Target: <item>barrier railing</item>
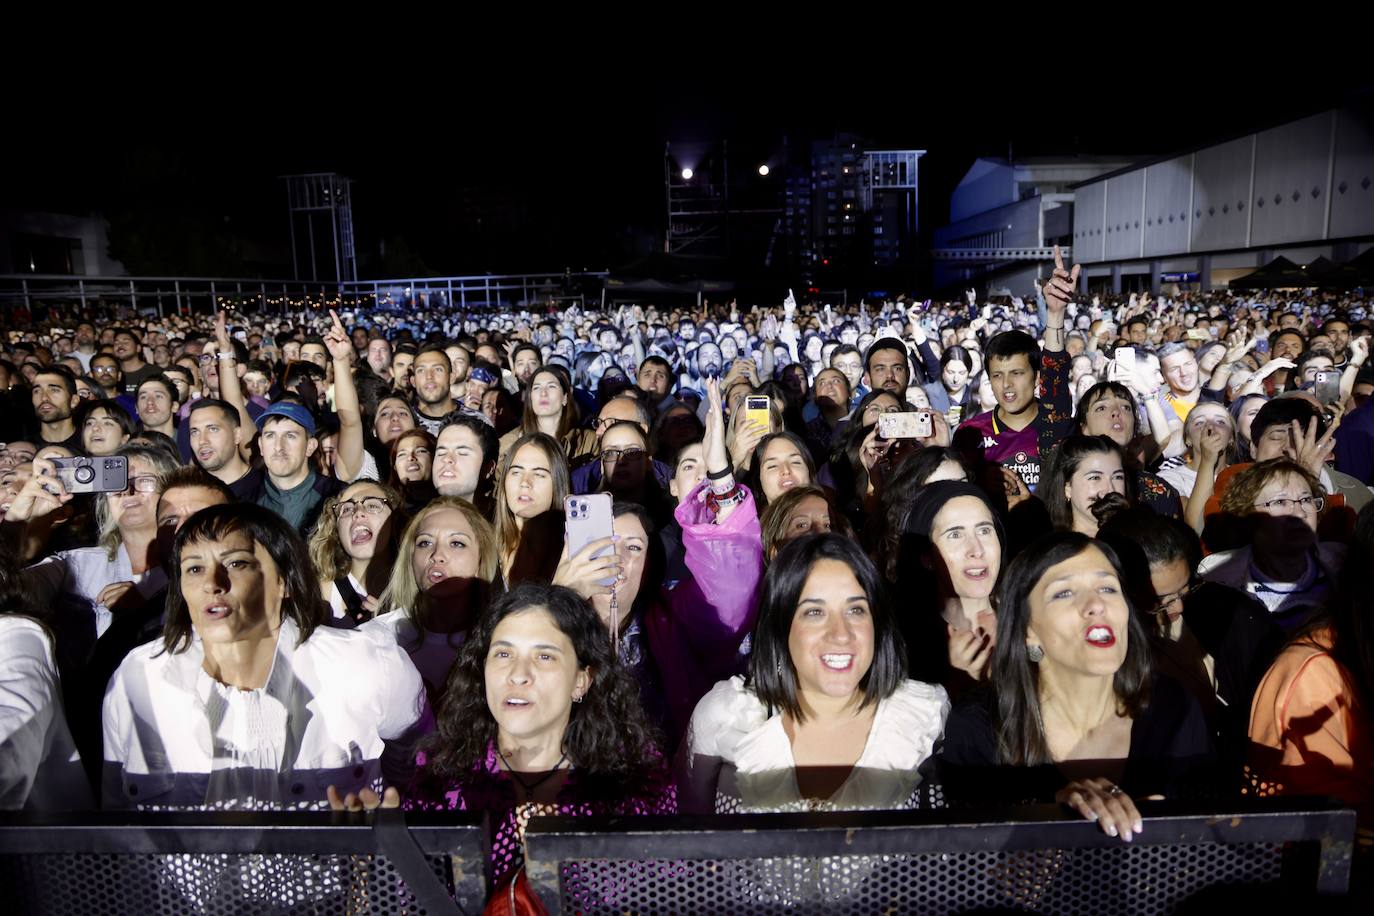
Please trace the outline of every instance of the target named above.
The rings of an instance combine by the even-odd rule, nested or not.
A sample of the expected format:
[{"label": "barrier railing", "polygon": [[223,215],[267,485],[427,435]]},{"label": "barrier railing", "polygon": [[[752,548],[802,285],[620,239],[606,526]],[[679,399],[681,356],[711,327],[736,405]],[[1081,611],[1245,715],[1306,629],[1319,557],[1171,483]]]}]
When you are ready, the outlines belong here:
[{"label": "barrier railing", "polygon": [[[0,815],[0,911],[17,914],[98,914],[232,916],[267,913],[356,914],[480,913],[485,901],[485,830],[479,818],[463,814],[382,812],[368,818],[313,812],[255,812],[101,813],[62,815]],[[420,901],[437,898],[444,907],[426,906]]]},{"label": "barrier railing", "polygon": [[730,816],[710,818],[532,819],[527,834],[526,869],[532,885],[552,913],[950,913],[1028,911],[1057,914],[1172,913],[1220,900],[1234,913],[1240,901],[1321,900],[1327,908],[1348,891],[1355,822],[1353,812],[1309,804],[1262,803],[1220,814],[1172,806],[1146,818],[1144,832],[1129,844],[1106,836],[1093,824],[1066,816],[1061,807],[1017,809],[1013,817],[966,818],[952,811]]},{"label": "barrier railing", "polygon": [[[526,868],[532,887],[552,913],[902,913],[1033,912],[1049,914],[1164,913],[1212,910],[1260,913],[1306,905],[1313,914],[1348,908],[1356,816],[1327,802],[1286,798],[1208,811],[1175,803],[1146,805],[1145,831],[1129,844],[1104,836],[1095,826],[1052,806],[972,817],[953,811],[655,818],[531,818],[526,835]],[[0,910],[26,914],[361,914],[478,913],[486,900],[486,830],[471,814],[390,811],[365,816],[318,813],[102,813],[71,815],[0,814]]]}]

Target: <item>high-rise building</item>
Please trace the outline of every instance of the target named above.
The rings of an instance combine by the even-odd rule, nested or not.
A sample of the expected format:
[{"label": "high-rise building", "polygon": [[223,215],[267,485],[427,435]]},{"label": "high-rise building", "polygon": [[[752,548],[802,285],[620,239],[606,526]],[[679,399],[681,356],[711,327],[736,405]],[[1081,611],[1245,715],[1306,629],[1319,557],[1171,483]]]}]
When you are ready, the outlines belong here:
[{"label": "high-rise building", "polygon": [[805,282],[822,286],[863,284],[888,267],[914,265],[917,218],[918,162],[924,150],[871,150],[865,138],[841,133],[833,138],[811,142],[806,159],[790,163],[784,191],[783,214],[778,227],[785,237],[791,266]]}]

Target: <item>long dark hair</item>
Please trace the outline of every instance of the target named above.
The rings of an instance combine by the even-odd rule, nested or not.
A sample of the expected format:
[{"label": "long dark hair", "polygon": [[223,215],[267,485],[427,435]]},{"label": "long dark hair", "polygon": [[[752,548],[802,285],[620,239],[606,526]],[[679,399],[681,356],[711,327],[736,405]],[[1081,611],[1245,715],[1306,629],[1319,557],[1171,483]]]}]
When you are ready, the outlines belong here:
[{"label": "long dark hair", "polygon": [[[1040,668],[1029,659],[1026,636],[1030,620],[1030,595],[1050,568],[1094,548],[1102,552],[1125,587],[1126,580],[1118,557],[1109,546],[1077,532],[1059,531],[1043,536],[1020,553],[1004,571],[996,602],[998,627],[997,641],[990,667],[990,682],[997,685],[997,732],[999,757],[1004,764],[1031,766],[1053,763],[1045,736],[1038,689]],[[1128,640],[1125,660],[1113,677],[1113,688],[1119,708],[1134,718],[1148,706],[1152,667],[1148,637],[1140,619],[1128,599]]]},{"label": "long dark hair", "polygon": [[579,785],[598,785],[621,794],[657,766],[661,758],[655,744],[655,737],[641,707],[638,686],[630,673],[614,659],[606,629],[591,605],[568,588],[525,583],[514,588],[494,604],[475,628],[451,671],[438,709],[436,733],[426,742],[427,770],[447,780],[459,780],[485,767],[490,748],[497,739],[498,727],[488,707],[485,668],[495,628],[508,616],[533,609],[546,609],[558,629],[572,641],[578,667],[588,669],[592,681],[581,702],[573,705],[562,745],[570,762],[582,772]]},{"label": "long dark hair", "polygon": [[[1124,471],[1126,467],[1126,457],[1121,447],[1107,436],[1074,435],[1064,439],[1048,462],[1037,493],[1045,504],[1054,527],[1060,530],[1071,530],[1073,525],[1073,510],[1064,492],[1084,458],[1093,454],[1114,454],[1119,457]],[[1132,487],[1127,485],[1127,494],[1131,493]]]},{"label": "long dark hair", "polygon": [[748,468],[744,480],[754,496],[757,508],[761,511],[766,508],[768,501],[761,484],[761,473],[765,453],[774,442],[780,439],[790,442],[801,456],[808,471],[809,478],[808,483],[815,484],[817,479],[817,472],[810,448],[801,437],[788,430],[766,434],[759,442],[751,454]]},{"label": "long dark hair", "polygon": [[904,457],[884,485],[883,498],[884,511],[870,518],[865,533],[868,549],[889,583],[895,583],[898,576],[897,564],[904,523],[914,501],[927,485],[927,480],[947,460],[955,462],[963,469],[966,481],[977,482],[976,471],[964,455],[951,447],[939,446],[927,446]]},{"label": "long dark hair", "polygon": [[999,544],[999,579],[1006,566],[1010,551],[1006,531],[994,503],[978,485],[963,481],[937,481],[926,485],[909,502],[897,532],[897,544],[891,561],[896,594],[909,596],[899,620],[907,645],[912,676],[919,680],[948,684],[953,673],[949,663],[947,627],[939,598],[949,579],[932,536],[936,516],[951,501],[960,497],[974,497],[988,509]]},{"label": "long dark hair", "polygon": [[1131,391],[1123,383],[1112,381],[1104,381],[1094,384],[1081,395],[1076,404],[1071,429],[1071,435],[1086,435],[1084,428],[1084,418],[1088,410],[1099,400],[1108,395],[1113,395],[1127,402],[1131,407],[1132,440],[1139,436],[1139,424],[1137,402]]},{"label": "long dark hair", "polygon": [[748,681],[758,698],[770,709],[789,713],[797,722],[804,721],[795,666],[789,652],[789,638],[803,588],[817,561],[834,559],[849,566],[868,600],[874,632],[873,661],[858,687],[864,691],[864,708],[892,695],[906,677],[905,648],[878,571],[859,546],[848,538],[834,533],[803,536],[787,543],[769,566],[762,585]]},{"label": "long dark hair", "polygon": [[202,541],[220,541],[231,534],[242,532],[269,554],[286,586],[286,597],[282,598],[281,615],[283,620],[290,619],[298,626],[302,644],[326,618],[327,612],[306,544],[295,530],[277,513],[257,505],[237,503],[207,507],[192,515],[177,532],[167,566],[168,586],[163,641],[166,652],[176,654],[187,648],[192,640],[192,621],[181,587],[180,559],[186,545]]}]

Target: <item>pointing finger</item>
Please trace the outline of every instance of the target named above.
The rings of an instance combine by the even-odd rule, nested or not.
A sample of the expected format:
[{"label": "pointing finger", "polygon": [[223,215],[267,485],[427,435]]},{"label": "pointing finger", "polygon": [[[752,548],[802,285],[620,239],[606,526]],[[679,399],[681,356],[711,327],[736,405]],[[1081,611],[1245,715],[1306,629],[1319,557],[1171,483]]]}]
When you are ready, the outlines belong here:
[{"label": "pointing finger", "polygon": [[1057,270],[1064,270],[1064,265],[1062,255],[1059,245],[1054,245],[1054,259]]}]

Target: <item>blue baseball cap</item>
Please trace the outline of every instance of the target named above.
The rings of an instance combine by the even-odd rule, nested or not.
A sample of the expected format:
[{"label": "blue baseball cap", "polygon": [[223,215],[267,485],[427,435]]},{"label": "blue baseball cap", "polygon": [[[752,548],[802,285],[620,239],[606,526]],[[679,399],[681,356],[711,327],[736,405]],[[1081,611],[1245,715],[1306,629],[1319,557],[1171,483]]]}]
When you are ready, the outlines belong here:
[{"label": "blue baseball cap", "polygon": [[316,424],[313,416],[307,408],[300,404],[292,401],[280,401],[272,404],[257,417],[255,421],[257,427],[260,431],[271,417],[282,417],[295,422],[303,427],[309,436],[314,436],[316,429]]}]

